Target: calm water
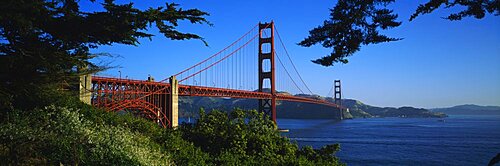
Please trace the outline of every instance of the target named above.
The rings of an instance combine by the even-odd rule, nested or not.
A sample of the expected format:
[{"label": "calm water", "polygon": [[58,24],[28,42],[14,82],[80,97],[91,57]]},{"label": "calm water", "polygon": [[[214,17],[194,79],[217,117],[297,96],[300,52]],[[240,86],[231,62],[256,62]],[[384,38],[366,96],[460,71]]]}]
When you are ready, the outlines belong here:
[{"label": "calm water", "polygon": [[349,165],[487,165],[490,159],[500,152],[500,116],[449,116],[443,123],[433,118],[379,118],[347,120],[340,122],[325,120],[278,119],[279,127],[291,130],[284,135],[298,142],[300,146],[307,145],[319,148],[327,144],[341,143],[341,151],[336,154],[341,160]]}]

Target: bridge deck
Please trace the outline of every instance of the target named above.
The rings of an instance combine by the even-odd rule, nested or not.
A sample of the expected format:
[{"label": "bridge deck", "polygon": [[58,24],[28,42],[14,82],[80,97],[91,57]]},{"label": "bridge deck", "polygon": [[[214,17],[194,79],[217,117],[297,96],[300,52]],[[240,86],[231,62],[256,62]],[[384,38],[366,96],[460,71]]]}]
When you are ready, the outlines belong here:
[{"label": "bridge deck", "polygon": [[[139,80],[123,79],[107,77],[93,76],[92,79],[92,93],[96,94],[104,94],[125,95],[129,98],[140,98],[152,94],[163,95],[170,94],[170,83],[154,82]],[[247,99],[271,99],[272,97],[271,93],[241,90],[200,86],[184,85],[179,85],[179,96],[191,96],[214,97],[246,98]],[[303,97],[294,96],[285,94],[278,94],[275,96],[277,100],[299,102],[318,104],[339,108],[339,106],[331,102],[325,100]]]}]

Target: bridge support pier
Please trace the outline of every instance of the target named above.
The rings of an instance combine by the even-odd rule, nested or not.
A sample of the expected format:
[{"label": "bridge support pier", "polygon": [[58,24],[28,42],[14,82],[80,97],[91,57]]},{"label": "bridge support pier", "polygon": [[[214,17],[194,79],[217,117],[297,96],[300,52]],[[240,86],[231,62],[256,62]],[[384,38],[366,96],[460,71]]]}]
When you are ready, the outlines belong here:
[{"label": "bridge support pier", "polygon": [[178,87],[178,81],[175,76],[171,76],[170,79],[170,93],[168,96],[168,104],[167,115],[170,123],[169,127],[176,128],[178,125],[178,94],[179,96]]},{"label": "bridge support pier", "polygon": [[79,79],[79,99],[83,102],[90,105],[91,103],[91,99],[92,91],[91,93],[92,85],[92,78],[91,74],[84,74],[86,75],[81,75]]}]

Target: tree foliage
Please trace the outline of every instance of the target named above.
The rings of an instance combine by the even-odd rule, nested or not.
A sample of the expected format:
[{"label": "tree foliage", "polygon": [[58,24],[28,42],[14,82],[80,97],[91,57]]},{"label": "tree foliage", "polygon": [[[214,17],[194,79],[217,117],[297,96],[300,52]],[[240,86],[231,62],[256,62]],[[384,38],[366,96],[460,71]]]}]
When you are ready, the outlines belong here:
[{"label": "tree foliage", "polygon": [[335,7],[330,10],[331,12],[329,20],[324,21],[322,25],[311,30],[309,36],[299,43],[299,45],[307,47],[317,44],[321,44],[325,48],[334,48],[331,54],[313,61],[315,63],[325,66],[332,66],[333,64],[338,62],[347,63],[348,61],[346,57],[350,56],[359,50],[362,45],[375,44],[383,42],[387,42],[401,40],[397,38],[390,37],[380,34],[378,30],[391,28],[399,26],[401,22],[396,21],[397,15],[391,10],[384,7],[395,0],[374,0],[370,1],[360,0],[339,0]]},{"label": "tree foliage", "polygon": [[143,10],[134,7],[133,3],[118,4],[111,0],[106,0],[100,3],[103,9],[89,12],[81,10],[77,0],[68,0],[64,1],[54,0],[1,0],[0,5],[0,91],[1,106],[21,108],[24,103],[34,103],[41,98],[36,98],[29,102],[16,100],[28,100],[39,95],[32,94],[44,94],[43,89],[49,89],[44,86],[55,86],[59,89],[70,84],[80,75],[101,70],[107,67],[88,61],[101,54],[94,54],[89,51],[103,45],[119,44],[134,45],[139,44],[139,39],[152,37],[148,30],[155,26],[166,37],[173,40],[199,39],[204,42],[202,37],[195,34],[181,32],[176,29],[180,21],[185,20],[195,24],[210,24],[205,18],[208,13],[195,9],[186,9],[179,8],[178,4],[166,3],[164,7],[151,8]]},{"label": "tree foliage", "polygon": [[212,111],[208,114],[202,113],[200,119],[194,124],[183,124],[177,130],[161,128],[154,122],[128,114],[121,114],[106,112],[73,100],[66,100],[65,106],[57,106],[53,105],[31,111],[12,110],[0,117],[0,159],[4,164],[21,165],[146,165],[310,165],[342,165],[334,155],[340,149],[338,144],[326,146],[320,149],[313,149],[307,146],[300,148],[288,139],[280,136],[273,122],[254,111],[236,110],[229,114],[219,111]]},{"label": "tree foliage", "polygon": [[[386,8],[388,4],[392,3],[396,0],[339,0],[333,9],[331,9],[330,18],[324,21],[323,24],[309,31],[309,36],[298,44],[302,46],[309,47],[316,44],[320,44],[324,47],[334,49],[331,53],[319,59],[312,61],[323,66],[331,66],[337,63],[348,63],[347,57],[352,56],[355,52],[359,51],[361,46],[401,40],[401,38],[395,38],[386,36],[379,33],[380,30],[384,30],[400,26],[402,22],[396,21],[398,15],[393,13],[391,9]],[[430,0],[429,2],[419,5],[415,13],[411,15],[410,21],[421,15],[430,13],[442,6],[446,8],[457,6],[465,7],[465,9],[457,13],[451,14],[445,18],[449,20],[461,20],[462,18],[472,16],[478,19],[484,18],[487,13],[492,14],[496,16],[500,15],[500,0]]]},{"label": "tree foliage", "polygon": [[44,108],[33,111],[13,111],[9,112],[7,120],[2,122],[0,126],[0,157],[5,163],[9,163],[15,165],[49,165],[68,164],[77,165],[79,164],[88,165],[171,165],[173,161],[152,138],[140,132],[134,132],[133,130],[122,125],[112,125],[104,123],[97,123],[88,119],[82,114],[82,110],[64,107],[57,107],[52,105]]},{"label": "tree foliage", "polygon": [[180,128],[184,138],[211,155],[213,159],[212,163],[218,165],[342,165],[334,155],[340,148],[338,144],[330,145],[324,147],[316,150],[308,146],[300,148],[288,139],[280,135],[274,123],[262,113],[255,111],[244,111],[240,109],[236,109],[229,114],[219,111],[212,111],[207,114],[202,110],[199,119],[192,125],[184,125]]},{"label": "tree foliage", "polygon": [[410,16],[410,21],[416,18],[417,16],[430,13],[442,6],[446,8],[450,8],[456,6],[466,7],[467,8],[459,12],[448,15],[445,19],[452,20],[460,20],[466,17],[475,17],[476,19],[480,19],[484,18],[487,13],[492,14],[496,16],[500,16],[500,0],[452,0],[454,1],[446,0],[431,0],[424,4],[419,5],[415,13]]}]

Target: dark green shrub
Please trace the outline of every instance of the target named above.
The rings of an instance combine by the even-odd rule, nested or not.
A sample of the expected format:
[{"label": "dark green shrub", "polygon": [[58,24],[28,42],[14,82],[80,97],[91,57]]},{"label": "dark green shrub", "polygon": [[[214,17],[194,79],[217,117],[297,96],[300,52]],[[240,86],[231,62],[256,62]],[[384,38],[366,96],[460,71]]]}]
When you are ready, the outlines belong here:
[{"label": "dark green shrub", "polygon": [[114,126],[103,123],[97,123],[90,121],[77,109],[72,109],[64,107],[49,106],[42,109],[38,109],[29,112],[16,110],[8,113],[7,121],[0,124],[0,142],[3,152],[1,158],[10,163],[24,162],[19,164],[71,164],[98,165],[167,165],[172,163],[171,159],[158,143],[149,137],[122,126]]},{"label": "dark green shrub", "polygon": [[191,125],[187,124],[183,125],[179,128],[182,132],[184,138],[211,155],[216,165],[341,165],[333,154],[340,149],[338,145],[330,145],[316,151],[310,147],[306,147],[299,149],[297,145],[279,134],[274,123],[262,114],[255,111],[245,111],[237,109],[229,114],[215,110],[207,114],[202,110],[200,113],[200,117],[197,122]]},{"label": "dark green shrub", "polygon": [[4,112],[0,126],[0,160],[15,165],[19,164],[36,165],[76,164],[89,165],[167,165],[171,164],[182,165],[340,165],[334,154],[339,149],[339,145],[330,145],[318,150],[307,147],[299,149],[297,145],[281,135],[276,129],[275,124],[262,114],[255,111],[245,111],[237,109],[229,114],[219,111],[212,111],[207,114],[202,111],[199,120],[193,124],[183,124],[177,129],[163,129],[150,120],[139,118],[127,113],[123,114],[107,112],[82,103],[77,100],[69,98],[59,100],[56,104],[68,107],[50,106],[29,111],[13,110]]}]

